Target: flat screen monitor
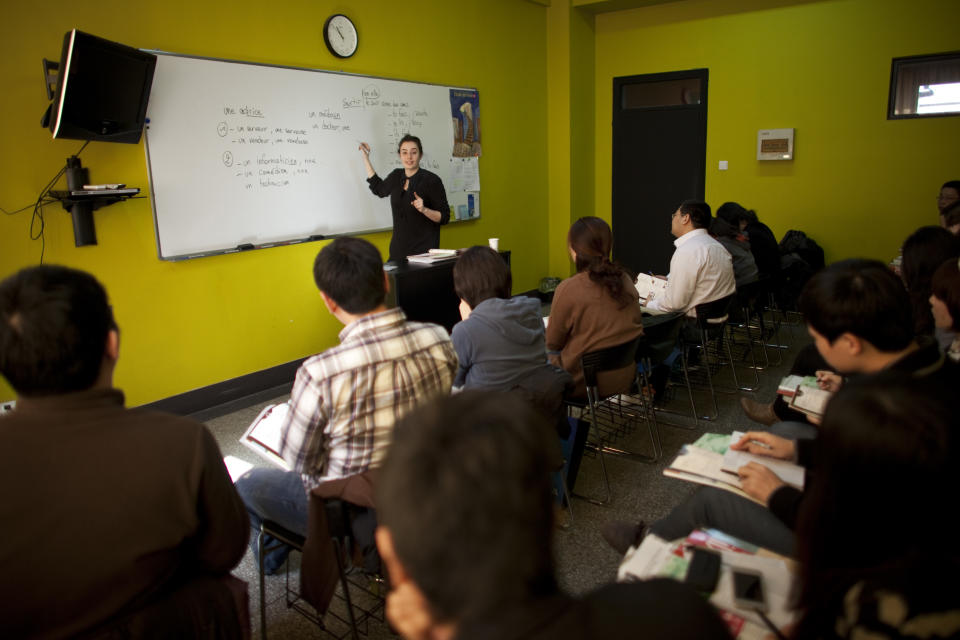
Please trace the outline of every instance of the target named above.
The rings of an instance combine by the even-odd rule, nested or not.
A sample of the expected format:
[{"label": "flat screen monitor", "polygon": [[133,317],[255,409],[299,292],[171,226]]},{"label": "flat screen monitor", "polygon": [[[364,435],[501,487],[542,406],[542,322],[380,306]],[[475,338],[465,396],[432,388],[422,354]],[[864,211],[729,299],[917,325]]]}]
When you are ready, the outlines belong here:
[{"label": "flat screen monitor", "polygon": [[75,29],[65,34],[49,128],[55,138],[138,143],[141,137],[157,56],[131,47],[97,37]]}]

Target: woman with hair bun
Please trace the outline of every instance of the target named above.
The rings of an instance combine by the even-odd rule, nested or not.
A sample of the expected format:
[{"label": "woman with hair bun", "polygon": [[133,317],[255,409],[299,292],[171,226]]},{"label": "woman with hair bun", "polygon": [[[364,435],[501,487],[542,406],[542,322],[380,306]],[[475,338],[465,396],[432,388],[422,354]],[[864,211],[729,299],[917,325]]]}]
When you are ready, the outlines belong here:
[{"label": "woman with hair bun", "polygon": [[[585,386],[580,360],[584,353],[624,343],[642,334],[642,310],[635,286],[623,267],[611,261],[612,235],[609,225],[598,217],[583,217],[574,222],[568,233],[568,249],[578,271],[556,288],[546,335],[547,350],[555,352],[551,357],[554,364],[563,368],[574,377],[576,396],[585,396]],[[601,374],[598,380],[601,394],[627,391],[636,371],[632,364],[624,369]]]}]

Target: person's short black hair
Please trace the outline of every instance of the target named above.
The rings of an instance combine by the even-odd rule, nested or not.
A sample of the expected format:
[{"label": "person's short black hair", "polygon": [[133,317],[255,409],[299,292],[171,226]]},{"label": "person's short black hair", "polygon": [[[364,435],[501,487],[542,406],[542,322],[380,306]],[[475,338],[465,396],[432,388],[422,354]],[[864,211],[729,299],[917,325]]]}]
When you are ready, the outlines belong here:
[{"label": "person's short black hair", "polygon": [[321,250],[315,259],[313,271],[317,287],[346,311],[352,314],[367,313],[384,303],[386,292],[382,259],[376,247],[366,240],[354,237],[342,237],[336,239]]},{"label": "person's short black hair", "polygon": [[116,327],[105,289],[92,275],[75,269],[53,265],[43,265],[24,269],[0,282],[0,371],[17,393],[26,396],[41,396],[61,394],[89,389],[96,383],[102,367],[108,333]]},{"label": "person's short black hair", "polygon": [[454,288],[458,297],[466,301],[472,309],[489,298],[509,298],[511,293],[512,279],[511,273],[503,258],[495,251],[489,247],[481,246],[472,246],[460,255],[453,269]]},{"label": "person's short black hair", "polygon": [[743,206],[736,202],[725,202],[716,210],[716,217],[725,221],[734,226],[738,227],[742,219],[746,219],[747,211]]},{"label": "person's short black hair", "polygon": [[405,134],[401,139],[398,144],[398,152],[399,154],[402,146],[405,142],[414,142],[418,149],[419,155],[422,156],[423,154],[421,141],[419,137],[409,134]]},{"label": "person's short black hair", "polygon": [[955,190],[960,194],[960,180],[951,180],[944,183],[941,187],[941,192],[945,188],[951,188]]},{"label": "person's short black hair", "polygon": [[831,264],[814,275],[803,288],[798,305],[808,324],[831,343],[844,333],[848,332],[868,342],[882,352],[894,352],[907,348],[914,336],[914,326],[910,300],[902,281],[881,261],[863,259],[848,259]]},{"label": "person's short black hair", "polygon": [[685,200],[680,204],[679,209],[682,214],[690,216],[691,222],[695,228],[709,229],[712,221],[712,211],[709,205],[705,201],[691,200]]},{"label": "person's short black hair", "polygon": [[467,390],[450,397],[439,398],[409,413],[395,427],[393,440],[377,481],[376,503],[379,523],[390,530],[398,560],[425,596],[435,617],[441,621],[466,623],[496,614],[496,610],[557,592],[551,551],[553,506],[549,449],[556,446],[556,435],[529,405],[511,394]]}]

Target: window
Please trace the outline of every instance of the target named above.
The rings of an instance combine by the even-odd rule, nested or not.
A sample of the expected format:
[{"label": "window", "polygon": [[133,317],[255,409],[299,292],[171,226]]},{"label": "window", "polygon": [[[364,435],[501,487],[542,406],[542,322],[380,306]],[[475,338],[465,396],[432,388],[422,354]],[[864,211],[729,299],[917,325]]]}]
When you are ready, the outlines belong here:
[{"label": "window", "polygon": [[960,52],[944,54],[896,58],[892,60],[891,82],[888,112],[888,119],[931,117],[960,114]]}]

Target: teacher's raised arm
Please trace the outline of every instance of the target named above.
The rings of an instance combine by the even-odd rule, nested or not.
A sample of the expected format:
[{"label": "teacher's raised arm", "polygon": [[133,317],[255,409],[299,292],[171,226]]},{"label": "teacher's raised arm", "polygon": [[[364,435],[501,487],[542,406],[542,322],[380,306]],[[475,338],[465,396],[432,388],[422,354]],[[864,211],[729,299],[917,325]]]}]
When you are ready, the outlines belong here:
[{"label": "teacher's raised arm", "polygon": [[377,175],[369,159],[370,147],[367,143],[361,142],[359,149],[363,157],[368,176],[367,180],[372,192],[379,197],[390,197],[393,220],[393,234],[390,245],[390,261],[403,262],[407,256],[425,252],[439,246],[439,227],[450,220],[450,212],[445,189],[439,176],[421,167],[422,145],[418,137],[407,134],[399,141],[398,152],[401,167],[394,170],[383,179]]},{"label": "teacher's raised arm", "polygon": [[362,155],[366,170],[368,179],[373,177],[376,173],[369,159],[369,154],[371,149],[368,143],[364,142],[360,142],[359,149]]}]

